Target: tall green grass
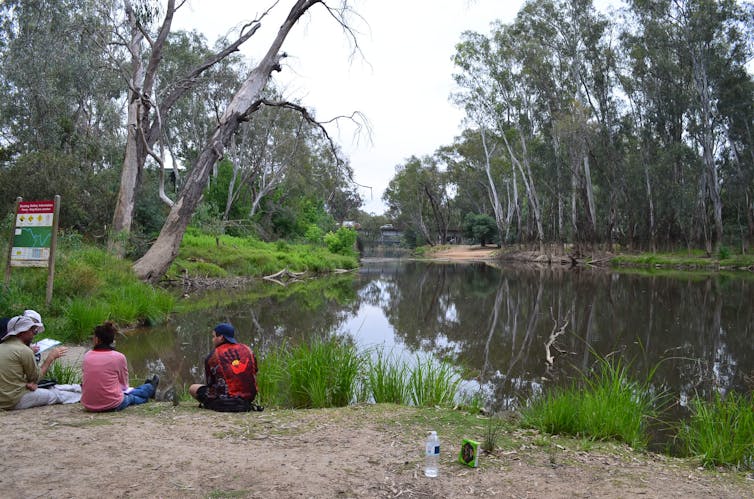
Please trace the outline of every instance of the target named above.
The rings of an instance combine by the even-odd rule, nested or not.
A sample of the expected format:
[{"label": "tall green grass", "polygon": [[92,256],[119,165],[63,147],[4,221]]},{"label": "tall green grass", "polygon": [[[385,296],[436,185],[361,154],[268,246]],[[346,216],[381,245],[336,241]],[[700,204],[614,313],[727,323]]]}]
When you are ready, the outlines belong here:
[{"label": "tall green grass", "polygon": [[342,407],[355,402],[372,401],[379,403],[412,404],[418,406],[452,406],[461,380],[460,374],[448,363],[435,360],[429,356],[423,357],[417,356],[413,365],[381,350],[366,350],[360,353],[354,345],[339,338],[335,337],[324,340],[319,339],[293,347],[285,344],[259,355],[258,402],[262,405],[299,408]]},{"label": "tall green grass", "polygon": [[573,435],[597,439],[622,441],[637,449],[645,449],[649,440],[648,423],[656,418],[662,409],[664,394],[654,395],[649,385],[649,381],[639,382],[630,378],[627,371],[627,366],[620,360],[612,360],[600,359],[595,371],[584,374],[581,380],[566,387],[557,388],[532,401],[529,406],[522,409],[522,422],[525,426],[535,428],[548,433]]},{"label": "tall green grass", "polygon": [[417,355],[415,359],[415,363],[409,377],[409,386],[411,402],[416,406],[424,407],[453,405],[455,396],[461,381],[461,377],[455,368],[449,363],[437,360],[430,356],[424,357]]},{"label": "tall green grass", "polygon": [[703,464],[708,467],[721,465],[734,466],[745,469],[754,469],[754,402],[751,396],[740,395],[732,392],[724,397],[717,393],[712,401],[706,401],[698,397],[693,399],[690,404],[692,414],[688,421],[680,427],[679,437],[688,453],[695,456],[700,456]]},{"label": "tall green grass", "polygon": [[367,391],[375,403],[392,403],[401,405],[409,403],[409,389],[408,382],[409,366],[399,360],[391,353],[387,353],[382,349],[374,349],[368,357],[367,364]]},{"label": "tall green grass", "polygon": [[82,380],[82,372],[80,366],[64,363],[59,361],[55,361],[50,366],[45,374],[45,378],[55,380],[57,384],[81,384]]},{"label": "tall green grass", "polygon": [[363,371],[364,361],[354,345],[340,338],[334,337],[329,339],[319,339],[292,347],[285,344],[271,350],[259,358],[259,374],[257,379],[259,403],[263,405],[274,405],[300,408],[344,407],[356,400]]},{"label": "tall green grass", "polygon": [[326,340],[316,340],[309,344],[303,344],[291,350],[288,365],[288,372],[291,402],[294,407],[341,407],[349,405],[354,398],[363,361],[355,346],[338,338],[334,337]]},{"label": "tall green grass", "polygon": [[34,309],[41,313],[46,329],[43,335],[67,342],[80,342],[88,339],[94,326],[108,319],[122,325],[141,323],[152,324],[162,321],[173,308],[174,298],[166,291],[154,288],[136,278],[131,269],[131,262],[114,257],[104,249],[85,244],[80,237],[61,236],[56,258],[56,269],[52,301],[49,307],[44,305],[47,273],[45,269],[25,268],[13,269],[10,285],[0,291],[0,315],[9,316],[18,315],[26,309]]}]

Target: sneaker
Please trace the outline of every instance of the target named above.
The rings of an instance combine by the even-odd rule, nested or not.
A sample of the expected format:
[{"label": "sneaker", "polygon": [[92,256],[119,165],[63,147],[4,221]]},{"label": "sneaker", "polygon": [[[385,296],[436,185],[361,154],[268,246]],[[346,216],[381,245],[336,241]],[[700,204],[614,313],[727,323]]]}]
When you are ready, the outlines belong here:
[{"label": "sneaker", "polygon": [[155,398],[160,379],[158,375],[156,374],[154,375],[153,375],[151,379],[147,380],[147,382],[153,385],[154,389],[154,393],[151,398]]}]

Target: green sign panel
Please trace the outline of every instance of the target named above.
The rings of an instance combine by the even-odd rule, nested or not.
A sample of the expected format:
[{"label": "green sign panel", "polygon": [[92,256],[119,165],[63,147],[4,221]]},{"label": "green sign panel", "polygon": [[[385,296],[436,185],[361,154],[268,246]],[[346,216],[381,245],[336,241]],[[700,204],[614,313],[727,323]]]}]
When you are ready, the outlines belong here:
[{"label": "green sign panel", "polygon": [[55,208],[54,201],[34,201],[20,203],[17,211],[15,229],[11,254],[11,266],[47,266],[50,254],[50,248],[52,236],[52,228]]}]

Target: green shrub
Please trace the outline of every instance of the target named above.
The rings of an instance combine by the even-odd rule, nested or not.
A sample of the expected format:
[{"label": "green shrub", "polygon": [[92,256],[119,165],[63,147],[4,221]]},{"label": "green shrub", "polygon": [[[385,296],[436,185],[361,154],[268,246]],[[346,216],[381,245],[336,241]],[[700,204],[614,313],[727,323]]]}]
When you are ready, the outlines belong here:
[{"label": "green shrub", "polygon": [[354,252],[354,248],[358,234],[354,230],[345,227],[341,227],[335,232],[328,232],[324,237],[325,243],[330,252],[345,255],[352,255]]},{"label": "green shrub", "polygon": [[317,245],[322,244],[323,240],[323,231],[320,227],[315,224],[310,224],[307,228],[304,238],[311,244]]}]

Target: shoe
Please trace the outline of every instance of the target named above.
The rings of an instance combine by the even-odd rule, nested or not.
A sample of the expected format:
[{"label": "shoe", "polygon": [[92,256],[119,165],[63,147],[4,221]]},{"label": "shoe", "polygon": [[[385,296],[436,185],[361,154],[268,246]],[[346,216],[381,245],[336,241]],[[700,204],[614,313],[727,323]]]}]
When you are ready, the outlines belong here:
[{"label": "shoe", "polygon": [[160,380],[158,375],[156,374],[154,375],[153,375],[151,379],[147,380],[147,382],[153,385],[154,389],[154,393],[151,398],[155,398],[156,397],[157,389]]}]

